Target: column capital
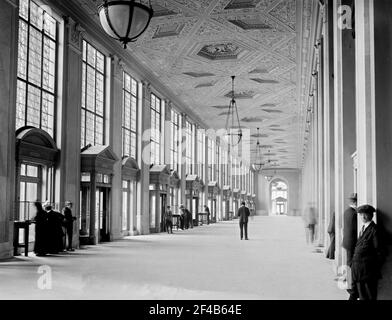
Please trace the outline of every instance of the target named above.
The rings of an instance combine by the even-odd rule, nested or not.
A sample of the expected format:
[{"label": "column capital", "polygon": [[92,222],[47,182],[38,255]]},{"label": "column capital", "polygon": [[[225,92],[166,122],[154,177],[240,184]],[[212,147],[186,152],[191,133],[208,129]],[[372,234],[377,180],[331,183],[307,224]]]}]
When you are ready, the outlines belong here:
[{"label": "column capital", "polygon": [[152,91],[151,87],[151,83],[145,80],[142,80],[141,82],[144,95],[145,95],[145,97],[150,95]]},{"label": "column capital", "polygon": [[63,16],[65,23],[67,29],[68,27],[68,36],[67,43],[68,41],[68,46],[75,51],[80,54],[82,54],[82,38],[83,32],[84,34],[86,30],[80,26],[80,24],[72,19],[72,18],[68,16]]},{"label": "column capital", "polygon": [[111,54],[110,56],[113,66],[113,75],[116,80],[122,81],[123,79],[123,73],[125,69],[125,64],[120,57],[119,57],[115,54]]}]

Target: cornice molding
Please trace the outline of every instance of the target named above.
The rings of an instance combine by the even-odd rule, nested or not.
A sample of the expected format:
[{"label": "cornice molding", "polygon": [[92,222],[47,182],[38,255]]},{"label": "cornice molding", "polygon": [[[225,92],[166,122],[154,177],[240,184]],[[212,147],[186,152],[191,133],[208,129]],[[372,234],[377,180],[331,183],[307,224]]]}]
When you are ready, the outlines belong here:
[{"label": "cornice molding", "polygon": [[19,1],[17,0],[5,0],[6,3],[8,3],[15,8],[19,8]]}]

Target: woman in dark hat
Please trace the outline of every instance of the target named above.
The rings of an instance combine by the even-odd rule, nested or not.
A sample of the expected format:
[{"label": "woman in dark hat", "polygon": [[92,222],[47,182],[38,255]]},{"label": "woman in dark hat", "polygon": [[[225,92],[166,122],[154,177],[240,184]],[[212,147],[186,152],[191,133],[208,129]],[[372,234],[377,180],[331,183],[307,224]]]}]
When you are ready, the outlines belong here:
[{"label": "woman in dark hat", "polygon": [[361,218],[363,224],[355,247],[352,262],[352,277],[353,285],[357,288],[360,300],[377,300],[377,291],[378,281],[381,277],[381,273],[380,271],[383,258],[383,253],[382,246],[377,228],[377,226],[372,219],[373,219],[375,208],[369,205],[363,205],[358,208],[357,211]]},{"label": "woman in dark hat", "polygon": [[35,236],[34,251],[37,256],[43,256],[47,254],[48,250],[47,245],[48,247],[48,222],[47,215],[46,211],[42,208],[42,204],[40,202],[36,201],[34,204],[37,210],[36,215],[34,219],[35,225]]}]

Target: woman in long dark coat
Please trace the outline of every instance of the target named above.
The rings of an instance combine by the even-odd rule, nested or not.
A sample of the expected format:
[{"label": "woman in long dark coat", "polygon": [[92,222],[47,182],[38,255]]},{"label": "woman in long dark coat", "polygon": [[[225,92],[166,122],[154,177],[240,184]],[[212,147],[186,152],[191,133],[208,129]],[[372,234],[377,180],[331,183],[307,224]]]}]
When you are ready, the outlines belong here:
[{"label": "woman in long dark coat", "polygon": [[35,206],[37,211],[36,215],[34,219],[35,225],[35,237],[34,252],[35,252],[37,256],[42,256],[47,254],[48,250],[48,225],[47,214],[45,210],[43,210],[42,205],[42,204],[38,201],[34,203]]}]

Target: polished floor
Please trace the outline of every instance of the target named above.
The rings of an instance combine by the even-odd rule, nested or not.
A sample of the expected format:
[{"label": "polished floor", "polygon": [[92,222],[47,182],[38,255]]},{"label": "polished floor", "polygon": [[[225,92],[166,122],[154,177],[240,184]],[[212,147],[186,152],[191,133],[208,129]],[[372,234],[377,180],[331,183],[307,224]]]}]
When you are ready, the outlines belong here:
[{"label": "polished floor", "polygon": [[8,261],[0,262],[0,299],[252,299],[326,299],[346,300],[347,296],[344,290],[339,289],[332,270],[332,262],[326,259],[323,253],[317,253],[305,243],[305,232],[300,217],[252,217],[249,226],[249,241],[239,240],[238,220],[217,223],[182,231],[174,231],[174,235],[165,233],[131,237],[118,241],[95,246],[89,246],[71,253],[61,255],[44,257],[18,257]]}]

